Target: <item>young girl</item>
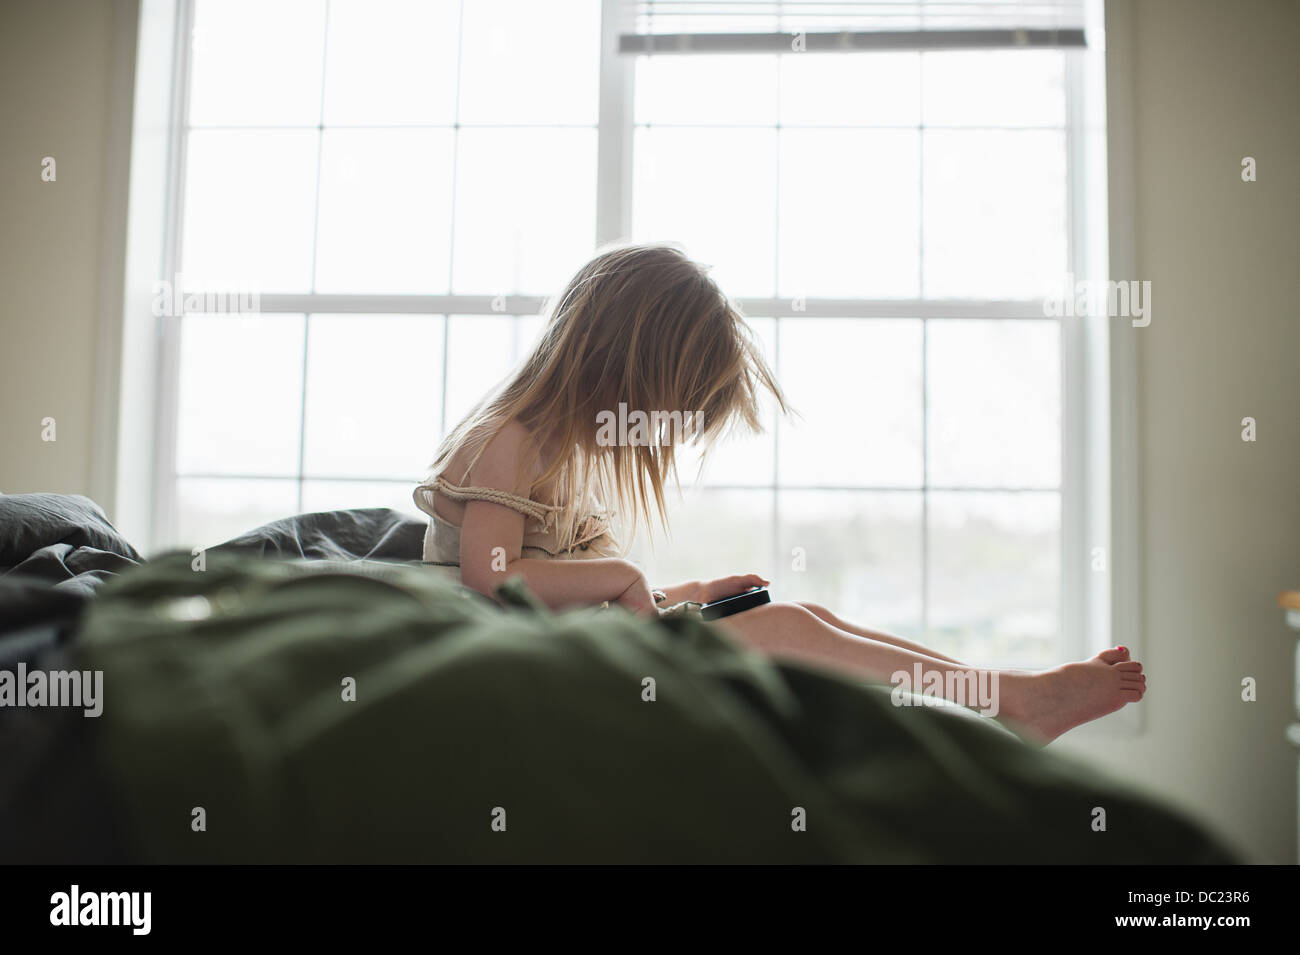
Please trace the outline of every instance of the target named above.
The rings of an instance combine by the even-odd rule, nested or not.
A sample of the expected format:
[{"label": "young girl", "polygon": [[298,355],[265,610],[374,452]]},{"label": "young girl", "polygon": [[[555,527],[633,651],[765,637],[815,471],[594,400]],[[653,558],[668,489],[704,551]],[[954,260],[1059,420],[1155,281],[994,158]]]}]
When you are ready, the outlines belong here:
[{"label": "young girl", "polygon": [[[674,451],[681,438],[678,419],[653,413],[690,412],[690,439],[704,450],[735,424],[759,431],[759,394],[769,393],[784,413],[788,406],[749,329],[704,269],[671,246],[633,245],[601,252],[576,274],[553,307],[539,343],[519,368],[481,401],[446,438],[433,463],[430,480],[415,490],[415,502],[430,518],[424,546],[424,562],[440,566],[469,588],[488,596],[509,577],[518,576],[552,609],[613,603],[643,616],[684,601],[707,603],[769,582],[752,572],[652,590],[640,568],[621,557],[616,531],[632,538],[641,519],[666,525],[665,485],[676,478]],[[1045,672],[977,670],[916,643],[849,623],[820,605],[775,601],[722,619],[715,623],[733,638],[772,657],[804,661],[884,684],[898,671],[940,681],[951,699],[957,686],[995,687],[998,717],[1027,739],[1045,743],[1071,728],[1141,699],[1146,689],[1141,667],[1122,646]],[[631,421],[639,410],[653,423],[648,428],[614,431],[606,423],[622,410]],[[624,517],[623,527],[611,523],[615,512]]]}]

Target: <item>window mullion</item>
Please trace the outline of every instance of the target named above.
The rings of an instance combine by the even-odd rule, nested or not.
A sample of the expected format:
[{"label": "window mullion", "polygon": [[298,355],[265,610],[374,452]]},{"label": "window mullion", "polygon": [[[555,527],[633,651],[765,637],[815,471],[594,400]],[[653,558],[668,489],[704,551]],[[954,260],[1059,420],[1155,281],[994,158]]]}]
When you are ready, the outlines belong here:
[{"label": "window mullion", "polygon": [[633,139],[632,128],[635,76],[634,59],[618,52],[619,36],[633,26],[630,6],[621,0],[601,0],[601,51],[599,73],[599,113],[597,135],[597,163],[596,242],[598,246],[625,239],[631,234]]},{"label": "window mullion", "polygon": [[[154,500],[150,532],[151,545],[155,548],[172,543],[177,525],[177,502],[176,453],[178,433],[180,337],[183,319],[177,316],[164,315],[158,319],[158,353],[154,457]],[[193,0],[178,3],[172,79],[174,92],[170,120],[169,188],[163,260],[160,264],[163,282],[174,283],[180,270],[189,130],[188,125],[194,8]]]},{"label": "window mullion", "polygon": [[[1059,319],[1061,366],[1061,512],[1060,621],[1063,654],[1068,658],[1084,657],[1088,648],[1090,548],[1086,540],[1088,498],[1086,491],[1088,448],[1084,319]],[[1064,54],[1066,111],[1065,152],[1067,203],[1067,262],[1070,275],[1085,275],[1085,151],[1081,91],[1081,64],[1075,53]]]},{"label": "window mullion", "polygon": [[[316,274],[319,245],[321,180],[323,165],[325,108],[330,12],[330,2],[326,0],[324,11],[321,56],[321,84],[317,136],[317,159],[315,193],[313,208],[311,287],[314,296],[317,288]],[[309,311],[303,314],[303,329],[300,396],[298,472],[297,477],[297,510],[302,513],[304,496],[305,451],[307,411],[311,315]]]}]

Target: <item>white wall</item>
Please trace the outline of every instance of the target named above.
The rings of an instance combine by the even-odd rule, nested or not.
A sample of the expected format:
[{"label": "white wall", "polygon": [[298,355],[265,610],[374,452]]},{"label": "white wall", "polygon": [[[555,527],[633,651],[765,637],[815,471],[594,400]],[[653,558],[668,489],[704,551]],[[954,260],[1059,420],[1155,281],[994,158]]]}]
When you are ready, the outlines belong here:
[{"label": "white wall", "polygon": [[[100,275],[100,251],[105,198],[105,166],[114,5],[93,0],[0,3],[0,286],[0,491],[11,493],[40,490],[85,493],[90,483]],[[57,181],[42,182],[40,163],[46,155],[56,159]],[[56,442],[41,441],[41,419],[56,418]]]},{"label": "white wall", "polygon": [[[1149,680],[1144,733],[1136,738],[1067,736],[1061,746],[1105,763],[1111,771],[1174,798],[1225,834],[1255,861],[1296,862],[1297,750],[1283,741],[1284,726],[1293,718],[1295,632],[1285,628],[1274,598],[1279,590],[1300,588],[1300,190],[1297,172],[1300,138],[1295,98],[1300,86],[1300,5],[1289,0],[1143,0],[1132,5],[1135,101],[1137,278],[1152,280],[1153,322],[1138,335],[1141,496],[1143,647]],[[1246,675],[1258,680],[1259,702],[1242,703],[1239,684]],[[1239,173],[1244,155],[1258,160],[1258,182],[1243,184]],[[1241,418],[1258,421],[1257,443],[1241,441]]]}]

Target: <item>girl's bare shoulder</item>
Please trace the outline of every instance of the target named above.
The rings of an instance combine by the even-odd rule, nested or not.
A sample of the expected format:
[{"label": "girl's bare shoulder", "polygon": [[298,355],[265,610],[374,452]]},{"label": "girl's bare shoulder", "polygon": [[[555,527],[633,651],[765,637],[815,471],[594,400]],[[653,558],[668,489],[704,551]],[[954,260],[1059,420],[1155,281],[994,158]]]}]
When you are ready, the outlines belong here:
[{"label": "girl's bare shoulder", "polygon": [[471,467],[469,449],[460,449],[452,457],[442,475],[450,482],[480,487],[491,487],[526,496],[542,473],[533,436],[518,420],[511,420],[502,425],[487,442]]}]

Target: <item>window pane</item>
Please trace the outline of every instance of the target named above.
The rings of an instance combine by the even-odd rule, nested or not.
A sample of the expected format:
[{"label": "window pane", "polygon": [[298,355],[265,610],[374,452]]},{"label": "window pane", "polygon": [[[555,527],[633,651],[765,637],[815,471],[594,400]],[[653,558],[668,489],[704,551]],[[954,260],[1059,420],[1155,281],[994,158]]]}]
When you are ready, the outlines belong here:
[{"label": "window pane", "polygon": [[177,504],[179,513],[175,545],[188,549],[215,546],[269,522],[294,515],[297,511],[297,481],[292,479],[262,480],[180,478],[177,482]]},{"label": "window pane", "polygon": [[326,130],[323,139],[316,280],[317,291],[363,293],[446,293],[449,273],[453,131],[449,130],[388,130]]},{"label": "window pane", "polygon": [[566,0],[559,4],[522,0],[475,0],[463,4],[463,33],[461,42],[460,123],[470,124],[595,124],[597,117],[600,40],[600,0]]},{"label": "window pane", "polygon": [[1061,435],[1059,324],[1047,321],[937,321],[928,322],[928,430],[931,483],[942,486],[1057,487],[1060,481]]},{"label": "window pane", "polygon": [[934,492],[929,499],[929,551],[930,637],[937,649],[973,665],[1047,666],[1056,662],[1060,622],[1060,496],[1054,492],[995,493],[987,492]]},{"label": "window pane", "polygon": [[447,432],[451,431],[488,391],[503,381],[507,374],[514,366],[514,317],[501,315],[459,315],[449,317],[447,385]]},{"label": "window pane", "polygon": [[733,8],[729,10],[719,4],[712,4],[710,10],[690,0],[675,4],[653,3],[636,4],[643,9],[638,11],[636,19],[636,32],[662,34],[756,32],[765,33],[786,31],[782,17],[742,12]]},{"label": "window pane", "polygon": [[302,509],[305,513],[323,511],[386,507],[414,516],[421,515],[411,498],[416,483],[395,482],[320,481],[304,481]]},{"label": "window pane", "polygon": [[786,55],[781,59],[781,122],[786,125],[845,126],[920,126],[920,55],[916,53],[849,53],[824,55]]},{"label": "window pane", "polygon": [[683,56],[641,56],[636,59],[636,88],[635,122],[643,124],[704,125],[775,125],[777,121],[777,57],[765,55],[713,55],[696,54]]},{"label": "window pane", "polygon": [[462,129],[459,134],[455,218],[454,290],[465,292],[554,294],[590,256],[595,246],[595,206],[596,132],[588,129]]},{"label": "window pane", "polygon": [[920,178],[919,135],[918,131],[784,130],[781,135],[780,292],[782,296],[857,297],[917,297],[919,293],[919,234]]},{"label": "window pane", "polygon": [[176,467],[179,473],[274,475],[296,475],[298,467],[302,377],[303,316],[186,315],[181,327]]},{"label": "window pane", "polygon": [[538,342],[546,324],[546,318],[541,315],[518,316],[516,323],[516,335],[513,352],[513,360],[518,363],[530,355]]},{"label": "window pane", "polygon": [[189,122],[193,125],[290,126],[316,126],[320,119],[325,5],[317,0],[196,0],[194,16],[191,86],[189,96]]},{"label": "window pane", "polygon": [[801,420],[780,423],[779,477],[782,483],[839,486],[919,487],[922,480],[921,427],[921,325],[919,320],[799,319],[782,320],[780,331],[782,384]]},{"label": "window pane", "polygon": [[298,292],[310,289],[318,136],[316,130],[194,131],[188,139],[182,269],[191,284],[202,280],[226,288],[251,288],[260,292]]},{"label": "window pane", "polygon": [[1040,299],[1066,272],[1065,150],[1063,133],[1034,131],[927,130],[924,134],[924,290],[927,298],[980,297],[999,299]]},{"label": "window pane", "polygon": [[819,602],[842,618],[859,625],[911,638],[920,637],[922,607],[921,492],[783,491],[779,493],[781,563],[772,579],[782,599]]},{"label": "window pane", "polygon": [[452,124],[455,120],[459,33],[459,0],[330,0],[324,121],[326,125]]},{"label": "window pane", "polygon": [[442,318],[428,315],[314,315],[309,318],[304,473],[315,476],[419,477],[432,459],[439,436],[442,364]]},{"label": "window pane", "polygon": [[654,540],[655,551],[650,550],[643,525],[635,556],[644,562],[651,587],[660,587],[694,579],[705,580],[752,572],[767,576],[773,551],[773,492],[765,490],[696,490],[683,495],[679,502],[674,495],[669,498],[672,537],[666,541],[661,533]]},{"label": "window pane", "polygon": [[[725,437],[708,452],[709,459],[699,481],[706,485],[742,485],[771,486],[775,481],[775,421],[774,402],[765,398],[760,412],[765,431],[755,436],[743,430]],[[770,366],[775,369],[775,324],[772,318],[747,318],[746,322],[752,328]],[[699,470],[700,454],[691,444],[682,444],[677,456],[677,469],[684,488],[695,481]]]},{"label": "window pane", "polygon": [[634,234],[640,240],[680,242],[691,256],[714,268],[713,274],[726,296],[771,296],[774,292],[776,177],[776,129],[699,129],[641,128],[635,134]]},{"label": "window pane", "polygon": [[936,52],[923,54],[924,119],[926,126],[1063,126],[1065,122],[1064,55],[1058,51],[1016,51]]}]

